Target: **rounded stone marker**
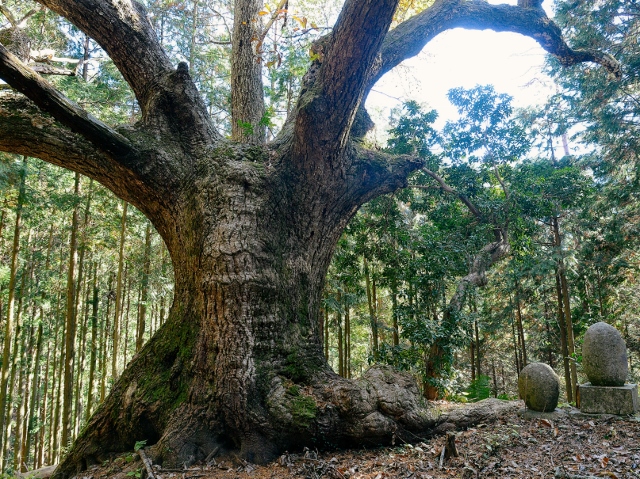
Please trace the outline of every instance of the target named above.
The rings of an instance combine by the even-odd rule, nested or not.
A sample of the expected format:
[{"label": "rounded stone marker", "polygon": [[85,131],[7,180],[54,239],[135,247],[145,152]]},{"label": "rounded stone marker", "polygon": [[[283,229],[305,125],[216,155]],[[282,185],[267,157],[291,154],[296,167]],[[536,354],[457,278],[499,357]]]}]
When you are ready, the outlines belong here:
[{"label": "rounded stone marker", "polygon": [[543,363],[531,363],[520,371],[518,382],[519,395],[525,401],[526,407],[532,410],[542,412],[553,412],[557,406],[559,395],[559,379],[551,367]]},{"label": "rounded stone marker", "polygon": [[626,344],[618,330],[609,324],[602,322],[598,322],[589,327],[585,333],[582,351],[582,362],[584,370],[591,384],[595,386],[623,386],[628,374],[628,366]]}]

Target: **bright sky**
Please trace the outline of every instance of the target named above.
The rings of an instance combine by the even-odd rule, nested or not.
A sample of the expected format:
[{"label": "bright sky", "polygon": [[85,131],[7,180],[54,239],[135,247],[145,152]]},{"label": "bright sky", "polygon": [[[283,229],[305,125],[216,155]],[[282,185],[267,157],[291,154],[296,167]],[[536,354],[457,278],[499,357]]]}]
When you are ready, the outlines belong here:
[{"label": "bright sky", "polygon": [[370,94],[366,105],[378,126],[377,136],[384,132],[390,109],[408,100],[415,100],[426,106],[437,110],[440,116],[437,126],[441,126],[447,119],[456,118],[455,108],[449,104],[446,94],[449,89],[456,87],[472,88],[477,85],[493,84],[498,93],[506,93],[514,97],[513,106],[520,107],[544,103],[553,90],[552,81],[541,72],[546,52],[533,40],[518,34],[456,29],[441,34],[428,44],[420,55],[405,62],[398,68],[381,79]]}]

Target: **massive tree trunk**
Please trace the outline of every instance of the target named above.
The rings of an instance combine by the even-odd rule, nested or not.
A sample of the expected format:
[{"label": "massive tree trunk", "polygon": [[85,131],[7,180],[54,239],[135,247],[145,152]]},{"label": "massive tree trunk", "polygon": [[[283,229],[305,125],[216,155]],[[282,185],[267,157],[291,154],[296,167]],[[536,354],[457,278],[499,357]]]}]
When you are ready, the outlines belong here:
[{"label": "massive tree trunk", "polygon": [[[142,113],[139,124],[111,127],[95,119],[67,99],[0,45],[0,77],[21,94],[10,93],[0,96],[0,150],[37,157],[96,179],[149,218],[167,245],[175,271],[175,298],[166,322],[132,360],[56,472],[62,477],[146,438],[156,461],[172,464],[201,459],[211,454],[235,454],[250,461],[265,462],[286,449],[306,445],[347,445],[384,443],[421,437],[437,422],[429,415],[411,378],[384,368],[374,368],[357,382],[338,377],[328,366],[320,344],[320,301],[325,274],[335,245],[345,225],[363,203],[376,196],[405,186],[407,176],[423,164],[418,158],[390,156],[364,148],[358,141],[368,127],[365,115],[355,113],[378,78],[415,53],[437,34],[453,27],[515,31],[532,36],[566,64],[593,60],[619,74],[617,62],[604,54],[571,51],[542,10],[489,4],[479,0],[438,0],[429,9],[388,32],[398,0],[347,0],[332,33],[315,44],[312,64],[303,81],[298,102],[277,138],[269,145],[261,144],[262,133],[255,123],[261,115],[259,70],[247,39],[234,43],[234,87],[241,89],[233,98],[252,103],[244,113],[233,111],[232,125],[249,125],[233,137],[246,143],[225,141],[214,128],[185,63],[174,68],[148,22],[144,8],[130,0],[38,0],[42,4],[67,18],[104,48],[134,92]],[[256,0],[236,0],[236,11],[249,18],[255,10]]]}]

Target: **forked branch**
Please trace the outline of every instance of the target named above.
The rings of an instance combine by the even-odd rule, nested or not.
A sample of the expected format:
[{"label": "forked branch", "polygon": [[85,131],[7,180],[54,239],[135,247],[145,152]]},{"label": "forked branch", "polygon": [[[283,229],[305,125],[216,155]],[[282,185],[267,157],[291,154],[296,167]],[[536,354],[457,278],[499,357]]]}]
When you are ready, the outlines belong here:
[{"label": "forked branch", "polygon": [[314,64],[305,78],[296,116],[296,133],[299,153],[305,156],[310,152],[325,151],[325,158],[330,158],[332,154],[344,151],[357,109],[363,97],[369,74],[378,54],[381,43],[391,23],[398,0],[347,0],[332,33],[315,45],[313,49]]}]

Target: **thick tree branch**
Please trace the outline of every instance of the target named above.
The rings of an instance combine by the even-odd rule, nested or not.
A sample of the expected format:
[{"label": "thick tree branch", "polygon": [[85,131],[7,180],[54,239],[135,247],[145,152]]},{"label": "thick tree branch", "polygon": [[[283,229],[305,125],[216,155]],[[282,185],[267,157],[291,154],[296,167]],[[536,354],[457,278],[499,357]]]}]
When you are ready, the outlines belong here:
[{"label": "thick tree branch", "polygon": [[152,27],[148,20],[144,7],[136,2],[131,0],[37,0],[43,5],[66,18],[97,42],[108,54],[133,90],[144,113],[147,108],[147,101],[154,95],[157,81],[173,71],[171,63],[160,44]]},{"label": "thick tree branch", "polygon": [[357,109],[362,99],[366,82],[379,50],[382,40],[390,25],[398,0],[347,0],[332,33],[313,46],[314,62],[306,76],[295,116],[296,148],[299,158],[314,158],[320,150],[324,153],[324,157],[330,159],[337,153],[344,151]]},{"label": "thick tree branch", "polygon": [[0,92],[0,151],[38,158],[58,166],[78,172],[101,183],[121,198],[132,204],[145,213],[160,232],[164,226],[162,222],[167,218],[160,211],[168,211],[173,200],[172,188],[176,187],[170,180],[180,181],[180,172],[175,169],[167,171],[170,166],[154,161],[155,167],[150,169],[148,158],[143,157],[133,164],[125,166],[114,160],[113,156],[98,148],[85,138],[63,125],[41,110],[28,99],[13,92]]},{"label": "thick tree branch", "polygon": [[356,145],[354,154],[355,158],[347,174],[349,181],[347,194],[358,207],[370,200],[382,194],[390,193],[407,186],[407,179],[410,174],[424,166],[424,160],[415,156],[405,155],[390,155],[380,151],[372,150]]},{"label": "thick tree branch", "polygon": [[40,110],[26,98],[11,92],[0,94],[0,151],[40,158],[55,165],[75,171],[101,182],[121,196],[127,194],[114,184],[118,180],[120,167],[105,154],[84,138],[58,123],[51,117]]},{"label": "thick tree branch", "polygon": [[555,56],[562,64],[567,66],[583,62],[594,62],[600,64],[618,78],[621,73],[620,66],[616,60],[608,54],[596,51],[574,50],[567,45],[560,30],[541,8],[527,8],[505,5],[492,5],[483,0],[437,0],[431,7],[404,22],[387,34],[381,49],[381,61],[369,81],[369,89],[386,73],[398,65],[404,60],[418,54],[430,40],[442,32],[459,27],[478,30],[490,29],[499,32],[514,32],[533,38],[549,53]]},{"label": "thick tree branch", "polygon": [[129,140],[89,114],[64,96],[32,70],[21,63],[19,59],[12,54],[0,44],[0,77],[15,89],[31,99],[37,106],[74,131],[78,132],[102,150],[117,157],[127,157],[133,152],[133,148]]}]

